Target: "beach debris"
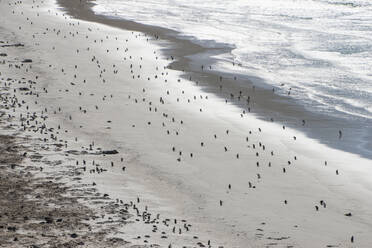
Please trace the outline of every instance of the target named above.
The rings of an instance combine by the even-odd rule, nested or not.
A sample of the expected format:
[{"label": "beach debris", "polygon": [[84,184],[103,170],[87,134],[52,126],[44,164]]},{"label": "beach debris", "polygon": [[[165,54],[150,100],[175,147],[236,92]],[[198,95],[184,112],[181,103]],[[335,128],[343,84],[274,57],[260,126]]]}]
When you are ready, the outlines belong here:
[{"label": "beach debris", "polygon": [[21,62],[24,63],[32,63],[33,62],[32,59],[25,59]]},{"label": "beach debris", "polygon": [[25,44],[17,43],[16,44],[12,44],[0,45],[0,47],[23,47],[24,45]]},{"label": "beach debris", "polygon": [[116,150],[105,150],[101,152],[103,153],[101,154],[110,155],[116,154],[120,153]]}]

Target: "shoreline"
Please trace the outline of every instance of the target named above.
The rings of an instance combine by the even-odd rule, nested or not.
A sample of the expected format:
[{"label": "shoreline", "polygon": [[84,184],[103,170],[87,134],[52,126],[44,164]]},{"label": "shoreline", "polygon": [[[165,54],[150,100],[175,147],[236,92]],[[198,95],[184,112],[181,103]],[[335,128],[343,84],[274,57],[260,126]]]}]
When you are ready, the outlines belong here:
[{"label": "shoreline", "polygon": [[[8,112],[29,137],[37,139],[39,143],[29,146],[48,149],[52,159],[43,158],[43,178],[55,182],[60,181],[73,186],[78,181],[91,188],[113,204],[113,208],[100,198],[87,200],[84,204],[95,210],[109,211],[109,215],[98,215],[96,221],[108,230],[107,235],[116,237],[129,246],[178,247],[228,247],[299,246],[304,247],[327,246],[371,246],[372,191],[370,161],[355,155],[330,148],[289,127],[283,128],[279,124],[261,120],[253,113],[241,113],[242,109],[233,104],[227,104],[218,95],[206,93],[205,86],[186,80],[181,72],[169,69],[169,60],[163,56],[161,44],[153,44],[142,32],[132,32],[97,23],[78,20],[67,15],[52,1],[36,0],[32,3],[2,3],[4,29],[0,29],[6,46],[0,48],[7,54],[0,65],[2,82],[11,87],[6,99],[16,104],[5,106]],[[111,215],[126,218],[128,213],[133,217],[116,221]],[[54,150],[45,145],[50,142],[59,148]],[[70,172],[78,172],[79,179],[63,169],[68,168]],[[118,230],[110,229],[113,224],[119,224]]]},{"label": "shoreline", "polygon": [[[4,140],[21,139],[26,136],[27,142],[22,143],[29,148],[25,154],[20,145],[13,148],[11,141],[5,144],[5,151],[16,152],[17,159],[22,152],[25,158],[17,165],[12,164],[6,152],[0,159],[4,177],[8,179],[14,177],[16,173],[24,174],[28,169],[33,173],[18,177],[16,183],[4,180],[0,187],[5,188],[4,205],[0,212],[0,238],[0,246],[22,247],[27,246],[37,247],[48,246],[91,247],[187,247],[204,246],[209,242],[222,242],[213,235],[204,231],[205,225],[201,228],[190,223],[186,215],[176,210],[176,206],[167,199],[157,196],[137,180],[150,172],[145,168],[126,172],[125,168],[140,165],[140,161],[136,160],[137,154],[129,147],[125,148],[108,139],[101,131],[107,128],[87,130],[76,127],[76,123],[67,121],[68,115],[76,117],[76,110],[69,107],[74,105],[63,98],[57,88],[62,87],[63,77],[54,75],[56,67],[47,64],[55,54],[42,53],[52,44],[58,48],[57,44],[46,41],[36,35],[44,36],[47,32],[39,32],[47,20],[51,21],[47,27],[72,24],[61,17],[47,17],[45,6],[41,13],[30,8],[38,7],[45,5],[54,10],[55,5],[41,1],[32,3],[11,3],[3,9],[15,10],[6,12],[19,26],[11,25],[0,27],[1,36],[0,49],[4,58],[0,66],[0,84],[5,87],[0,95],[4,105],[0,110],[9,116],[3,121],[11,123],[5,127],[1,126],[3,134],[13,127],[16,131],[9,132],[13,137],[4,136]],[[18,32],[26,24],[37,33],[31,31]],[[8,215],[7,210],[18,217],[10,219],[1,216]],[[70,66],[70,59],[62,57],[65,66]],[[31,223],[21,224],[24,214]],[[63,44],[62,50],[69,51],[70,46]],[[28,40],[31,35],[40,42],[35,42]],[[41,17],[42,21],[35,25],[36,17]],[[65,104],[63,110],[57,107],[59,103]],[[129,32],[123,32],[125,37],[130,38]],[[24,195],[27,195],[34,200],[24,199]],[[95,26],[84,24],[87,29]],[[0,139],[0,151],[4,144]],[[12,210],[12,204],[20,205]],[[37,200],[44,196],[45,201]],[[44,40],[43,49],[39,47]],[[95,94],[99,94],[99,90],[95,89]],[[27,188],[16,186],[22,184]],[[56,16],[62,13],[57,10]],[[88,132],[93,130],[94,136]],[[74,47],[81,45],[73,43]]]},{"label": "shoreline", "polygon": [[[274,121],[303,132],[309,137],[317,140],[321,143],[340,150],[357,154],[368,159],[372,159],[372,124],[368,125],[368,121],[359,121],[342,118],[308,110],[294,99],[273,93],[272,88],[260,79],[257,79],[258,83],[253,83],[251,76],[211,70],[206,69],[218,60],[210,57],[214,55],[230,53],[233,48],[228,47],[224,44],[214,43],[213,47],[206,47],[196,43],[184,37],[177,31],[127,20],[95,14],[92,9],[94,2],[85,0],[80,2],[69,0],[56,0],[60,7],[70,15],[78,19],[104,24],[122,29],[141,32],[159,38],[150,40],[162,47],[162,51],[170,60],[169,68],[183,73],[182,78],[196,82],[205,92],[214,94],[223,99],[227,99],[229,104],[233,104],[247,111],[248,109],[260,119],[268,121]],[[338,135],[339,129],[344,133],[341,141]],[[241,100],[236,97],[242,92]],[[250,103],[245,103],[249,95]],[[304,127],[302,120],[307,121]],[[235,98],[230,98],[232,93]],[[173,62],[171,57],[176,58]],[[202,65],[205,69],[201,70]],[[222,84],[222,90],[219,89]]]}]

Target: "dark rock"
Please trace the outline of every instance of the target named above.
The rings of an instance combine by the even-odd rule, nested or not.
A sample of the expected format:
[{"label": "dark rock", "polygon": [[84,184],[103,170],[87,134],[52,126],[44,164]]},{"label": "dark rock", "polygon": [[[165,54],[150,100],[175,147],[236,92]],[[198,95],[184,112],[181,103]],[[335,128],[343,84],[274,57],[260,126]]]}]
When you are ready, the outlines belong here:
[{"label": "dark rock", "polygon": [[26,63],[32,63],[32,59],[25,59],[21,62]]},{"label": "dark rock", "polygon": [[49,224],[53,223],[53,218],[51,217],[46,217],[44,218],[47,224]]},{"label": "dark rock", "polygon": [[69,237],[73,238],[77,238],[79,236],[75,233],[69,235],[71,236]]}]

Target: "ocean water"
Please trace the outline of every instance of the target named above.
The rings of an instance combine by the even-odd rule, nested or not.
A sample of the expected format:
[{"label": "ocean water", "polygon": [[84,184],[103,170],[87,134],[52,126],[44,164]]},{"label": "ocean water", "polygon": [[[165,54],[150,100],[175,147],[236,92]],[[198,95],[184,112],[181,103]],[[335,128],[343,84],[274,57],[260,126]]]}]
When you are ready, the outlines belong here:
[{"label": "ocean water", "polygon": [[[177,30],[189,38],[207,44],[211,40],[223,43],[233,48],[232,53],[219,56],[217,66],[224,70],[236,70],[242,73],[263,79],[267,84],[278,88],[278,94],[287,94],[290,89],[290,96],[296,99],[309,109],[343,117],[369,121],[372,117],[372,1],[368,0],[202,0],[96,0],[95,12],[101,14]],[[232,63],[240,65],[232,67]]]}]

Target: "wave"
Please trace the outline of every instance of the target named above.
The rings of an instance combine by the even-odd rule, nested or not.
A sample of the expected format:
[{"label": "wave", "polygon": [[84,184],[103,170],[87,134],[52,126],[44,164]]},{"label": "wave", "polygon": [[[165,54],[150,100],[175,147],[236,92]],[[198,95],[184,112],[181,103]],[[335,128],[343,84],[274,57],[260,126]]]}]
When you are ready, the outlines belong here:
[{"label": "wave", "polygon": [[[321,111],[336,115],[342,114],[346,117],[355,116],[371,119],[372,93],[372,80],[371,76],[372,66],[372,3],[365,0],[340,1],[336,0],[248,0],[244,1],[222,0],[125,0],[97,0],[93,11],[109,16],[114,14],[120,17],[142,23],[173,29],[204,44],[208,44],[207,40],[213,40],[234,48],[231,55],[218,62],[216,66],[227,69],[232,62],[240,64],[239,73],[261,78],[266,84],[274,86],[284,84],[297,90],[292,96],[315,111]],[[310,91],[315,93],[310,96]]]}]

